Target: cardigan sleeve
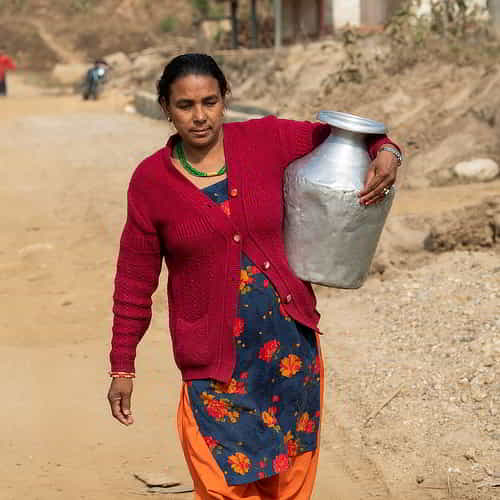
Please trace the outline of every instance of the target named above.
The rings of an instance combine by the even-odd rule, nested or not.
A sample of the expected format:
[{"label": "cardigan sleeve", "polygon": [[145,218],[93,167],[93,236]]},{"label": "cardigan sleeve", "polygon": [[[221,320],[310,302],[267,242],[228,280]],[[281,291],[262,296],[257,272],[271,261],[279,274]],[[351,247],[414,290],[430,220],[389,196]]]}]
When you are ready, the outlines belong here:
[{"label": "cardigan sleeve", "polygon": [[162,256],[160,242],[154,226],[146,214],[144,199],[135,187],[133,177],[128,191],[127,218],[121,237],[115,281],[115,289],[113,299],[113,312],[114,316],[112,332],[112,343],[110,355],[111,371],[135,372],[135,364],[136,348],[150,324],[152,313],[152,295],[157,288],[162,262]]},{"label": "cardigan sleeve", "polygon": [[[307,154],[320,145],[330,134],[330,126],[324,123],[303,121],[298,121],[282,119],[277,119],[279,141],[283,152],[285,165],[289,164],[295,160]],[[392,140],[385,135],[369,135],[367,144],[369,156],[373,160],[376,156],[380,148],[385,144],[390,144],[400,149]]]}]

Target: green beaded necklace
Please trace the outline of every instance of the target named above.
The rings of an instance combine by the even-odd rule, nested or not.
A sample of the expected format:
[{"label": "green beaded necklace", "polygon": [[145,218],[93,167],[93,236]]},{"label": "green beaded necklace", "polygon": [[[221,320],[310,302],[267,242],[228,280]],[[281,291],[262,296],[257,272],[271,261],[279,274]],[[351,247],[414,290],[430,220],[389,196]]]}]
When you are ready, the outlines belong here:
[{"label": "green beaded necklace", "polygon": [[178,141],[175,147],[175,151],[181,165],[184,169],[192,175],[199,177],[211,177],[220,176],[226,173],[227,165],[225,164],[216,172],[211,174],[206,172],[200,171],[196,169],[187,161],[183,146],[181,141]]}]

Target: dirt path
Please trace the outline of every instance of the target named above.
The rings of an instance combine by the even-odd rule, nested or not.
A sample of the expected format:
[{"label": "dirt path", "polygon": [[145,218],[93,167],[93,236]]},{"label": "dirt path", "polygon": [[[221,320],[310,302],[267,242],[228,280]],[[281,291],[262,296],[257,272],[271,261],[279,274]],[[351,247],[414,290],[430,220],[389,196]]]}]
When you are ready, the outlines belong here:
[{"label": "dirt path", "polygon": [[[4,361],[0,367],[4,401],[0,414],[0,449],[5,450],[0,500],[53,500],[64,499],[121,500],[145,493],[143,487],[132,476],[132,472],[167,469],[182,481],[189,481],[175,431],[175,416],[180,380],[172,359],[163,301],[164,281],[155,296],[153,325],[140,346],[134,397],[135,426],[124,430],[109,417],[105,399],[108,382],[106,374],[111,320],[111,297],[118,240],[124,217],[126,185],[137,162],[163,144],[168,132],[165,124],[123,113],[124,101],[119,95],[96,102],[83,102],[77,97],[45,97],[24,82],[19,74],[10,79],[11,96],[1,103],[0,128],[4,181],[0,187],[1,233],[0,294],[4,310],[0,323],[0,352]],[[323,446],[315,500],[365,500],[369,498],[412,500],[430,498],[427,494],[402,491],[392,484],[390,490],[380,470],[344,427],[350,413],[359,409],[341,407],[333,380],[334,368],[329,368],[327,402],[329,409],[323,428]],[[460,204],[471,192],[449,189],[439,200],[417,191],[401,194],[396,207],[397,213],[420,213],[443,209],[448,199]],[[330,367],[349,366],[354,351],[345,343],[325,340],[323,349]],[[357,325],[353,314],[326,302],[323,296],[321,305],[327,313],[326,321],[335,321],[338,329],[354,329]],[[473,193],[479,198],[499,186],[491,184]]]}]

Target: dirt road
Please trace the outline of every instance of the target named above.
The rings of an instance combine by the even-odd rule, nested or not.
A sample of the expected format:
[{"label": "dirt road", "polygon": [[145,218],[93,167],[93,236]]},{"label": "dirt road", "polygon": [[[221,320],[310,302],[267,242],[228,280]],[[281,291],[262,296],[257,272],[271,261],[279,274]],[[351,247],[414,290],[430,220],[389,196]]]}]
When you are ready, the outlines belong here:
[{"label": "dirt road", "polygon": [[[139,350],[133,407],[137,423],[129,429],[122,428],[110,417],[105,397],[109,380],[106,374],[111,322],[111,298],[118,240],[124,219],[126,186],[134,167],[144,156],[162,146],[169,132],[166,124],[124,113],[125,99],[111,95],[98,102],[84,102],[75,96],[49,96],[23,82],[22,74],[9,80],[11,95],[0,103],[1,166],[4,180],[0,186],[1,233],[0,291],[3,312],[0,321],[0,377],[3,382],[3,402],[0,410],[1,500],[55,500],[62,499],[122,500],[146,493],[144,487],[132,477],[134,472],[168,470],[174,477],[189,482],[174,426],[180,379],[172,359],[166,320],[162,282],[155,296],[153,323]],[[355,355],[351,345],[341,335],[333,336],[322,343],[329,364],[328,413],[323,429],[324,442],[315,498],[340,500],[445,498],[410,489],[408,476],[399,487],[394,480],[391,484],[345,424],[361,407],[338,406],[346,399],[337,395],[336,369],[349,367]],[[325,323],[336,333],[356,330],[369,313],[360,300],[351,304],[350,297],[321,295]],[[401,195],[394,210],[398,213],[427,213],[471,200],[471,193],[455,189],[437,199],[415,191]],[[472,195],[480,199],[499,187],[497,182]],[[364,294],[381,292],[380,284],[373,282]],[[345,390],[350,390],[346,376],[337,382]],[[171,498],[192,498],[188,494]]]}]

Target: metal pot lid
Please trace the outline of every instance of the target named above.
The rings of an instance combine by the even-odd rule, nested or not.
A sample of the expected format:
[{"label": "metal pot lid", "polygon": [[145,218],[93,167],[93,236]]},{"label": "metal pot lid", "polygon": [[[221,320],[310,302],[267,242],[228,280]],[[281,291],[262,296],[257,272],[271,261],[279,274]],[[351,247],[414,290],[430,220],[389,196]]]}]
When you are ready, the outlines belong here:
[{"label": "metal pot lid", "polygon": [[359,133],[372,134],[385,134],[387,130],[386,126],[382,123],[377,121],[342,112],[330,111],[322,110],[317,115],[317,119],[330,125],[341,129]]}]

